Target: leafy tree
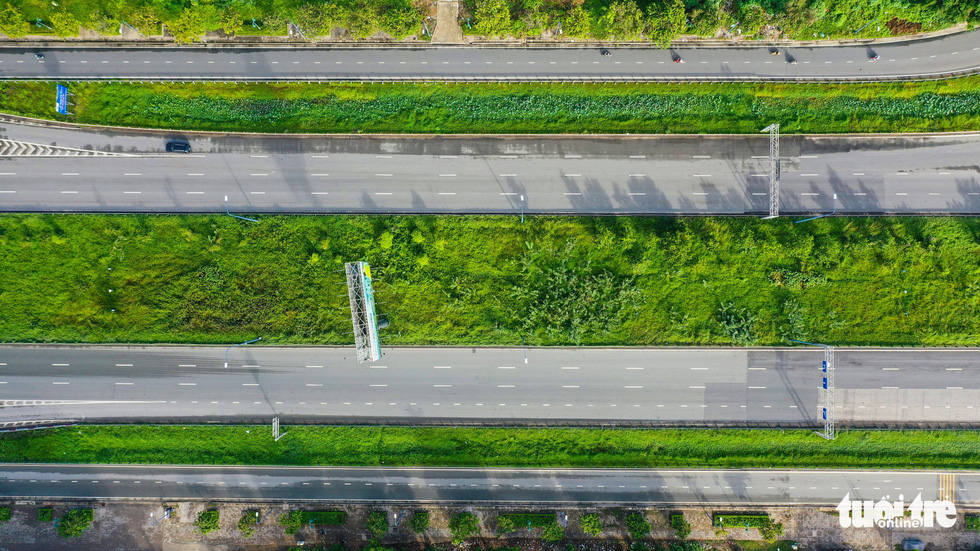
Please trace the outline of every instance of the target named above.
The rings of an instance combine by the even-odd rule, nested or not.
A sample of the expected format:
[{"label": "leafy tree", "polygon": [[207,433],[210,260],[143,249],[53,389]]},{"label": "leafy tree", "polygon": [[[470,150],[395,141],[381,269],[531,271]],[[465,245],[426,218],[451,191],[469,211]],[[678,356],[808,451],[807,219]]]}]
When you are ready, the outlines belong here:
[{"label": "leafy tree", "polygon": [[545,541],[552,542],[559,542],[564,536],[564,529],[559,525],[557,521],[555,521],[543,527],[542,537]]},{"label": "leafy tree", "polygon": [[429,527],[430,521],[429,513],[426,511],[416,511],[413,515],[410,524],[411,529],[416,533],[422,533]]},{"label": "leafy tree", "polygon": [[2,523],[10,520],[11,516],[11,511],[9,507],[0,507],[0,523]]},{"label": "leafy tree", "polygon": [[465,512],[456,514],[452,517],[449,523],[449,527],[452,537],[452,543],[455,545],[460,545],[469,537],[475,535],[479,532],[479,525],[477,517],[473,513]]},{"label": "leafy tree", "polygon": [[119,29],[119,19],[103,10],[99,10],[92,13],[84,24],[87,27],[99,33],[104,35],[117,33]]},{"label": "leafy tree", "polygon": [[161,30],[160,26],[161,18],[160,12],[153,5],[141,5],[124,17],[123,20],[144,35],[155,35],[159,34]]},{"label": "leafy tree", "polygon": [[244,511],[238,522],[238,529],[244,538],[246,539],[254,535],[258,521],[258,511],[252,510]]},{"label": "leafy tree", "polygon": [[91,527],[94,516],[93,509],[76,509],[68,512],[61,518],[56,529],[60,537],[67,538],[78,537]]},{"label": "leafy tree", "polygon": [[593,536],[597,536],[601,534],[603,529],[600,517],[597,513],[590,513],[580,517],[579,522],[582,531],[587,534]]},{"label": "leafy tree", "polygon": [[488,36],[497,36],[504,35],[512,31],[513,25],[511,19],[509,6],[507,0],[477,0],[474,15],[476,22],[475,30],[480,34]]},{"label": "leafy tree", "polygon": [[53,512],[51,508],[40,508],[38,511],[38,520],[41,522],[51,522],[53,519]]},{"label": "leafy tree", "polygon": [[215,510],[207,510],[199,513],[197,519],[194,524],[203,535],[213,531],[220,529],[219,518],[219,511]]},{"label": "leafy tree", "polygon": [[303,515],[302,511],[296,510],[290,512],[287,514],[280,515],[278,519],[279,524],[285,528],[285,533],[290,535],[295,534],[298,532],[302,525]]},{"label": "leafy tree", "polygon": [[22,13],[15,7],[7,2],[6,8],[0,11],[0,31],[11,38],[18,38],[26,35],[30,29],[29,23],[25,19]]},{"label": "leafy tree", "polygon": [[617,0],[610,5],[605,16],[605,23],[608,34],[617,39],[622,40],[639,40],[642,36],[644,25],[643,15],[636,3],[635,0]]},{"label": "leafy tree", "polygon": [[383,511],[373,511],[367,516],[366,527],[374,538],[381,538],[388,532],[389,525],[387,512]]},{"label": "leafy tree", "polygon": [[652,21],[648,29],[648,36],[653,43],[663,48],[668,48],[675,37],[684,31],[686,24],[686,14],[683,0],[662,0],[661,2],[651,5],[649,9],[649,15]]},{"label": "leafy tree", "polygon": [[683,514],[672,514],[670,517],[670,525],[676,532],[676,536],[680,539],[685,539],[691,534],[691,525],[686,520]]},{"label": "leafy tree", "polygon": [[50,22],[55,34],[60,37],[74,37],[78,35],[80,23],[73,15],[67,12],[57,12],[50,17]]},{"label": "leafy tree", "polygon": [[634,539],[641,539],[647,536],[651,529],[650,523],[646,520],[645,516],[639,513],[632,513],[626,517],[626,526],[630,536]]},{"label": "leafy tree", "polygon": [[227,34],[234,34],[241,30],[243,26],[243,15],[236,9],[232,7],[220,11],[218,18],[218,27]]},{"label": "leafy tree", "polygon": [[517,529],[513,520],[510,516],[504,515],[499,515],[497,518],[497,534],[502,535],[513,532]]},{"label": "leafy tree", "polygon": [[740,7],[738,12],[739,26],[742,30],[743,34],[750,35],[754,35],[760,32],[761,28],[768,23],[769,16],[763,8],[758,4],[754,3]]},{"label": "leafy tree", "polygon": [[184,10],[178,17],[167,22],[167,27],[170,33],[178,43],[188,43],[196,41],[209,30],[214,28],[213,22],[216,20],[217,12],[213,5],[207,4],[195,4]]}]

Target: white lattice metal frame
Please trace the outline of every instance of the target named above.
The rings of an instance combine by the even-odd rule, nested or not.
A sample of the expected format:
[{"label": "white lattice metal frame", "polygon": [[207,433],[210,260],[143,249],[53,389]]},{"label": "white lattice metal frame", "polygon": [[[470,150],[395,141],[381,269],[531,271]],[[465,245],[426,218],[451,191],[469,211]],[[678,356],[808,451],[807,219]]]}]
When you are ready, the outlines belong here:
[{"label": "white lattice metal frame", "polygon": [[376,361],[381,358],[380,343],[378,337],[374,306],[373,291],[371,287],[369,266],[363,262],[345,263],[345,267],[355,343],[357,362]]},{"label": "white lattice metal frame", "polygon": [[770,185],[769,200],[769,216],[766,218],[777,218],[779,215],[779,195],[780,173],[779,146],[779,123],[774,123],[762,130],[762,132],[769,132],[769,179]]}]

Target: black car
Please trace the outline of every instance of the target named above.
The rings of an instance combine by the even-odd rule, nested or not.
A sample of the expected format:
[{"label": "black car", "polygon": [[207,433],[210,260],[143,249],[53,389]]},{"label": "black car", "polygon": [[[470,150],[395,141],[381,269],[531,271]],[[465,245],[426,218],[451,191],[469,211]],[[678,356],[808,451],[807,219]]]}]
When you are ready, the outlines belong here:
[{"label": "black car", "polygon": [[185,141],[171,141],[166,144],[166,152],[174,152],[189,153],[191,149],[189,143]]}]

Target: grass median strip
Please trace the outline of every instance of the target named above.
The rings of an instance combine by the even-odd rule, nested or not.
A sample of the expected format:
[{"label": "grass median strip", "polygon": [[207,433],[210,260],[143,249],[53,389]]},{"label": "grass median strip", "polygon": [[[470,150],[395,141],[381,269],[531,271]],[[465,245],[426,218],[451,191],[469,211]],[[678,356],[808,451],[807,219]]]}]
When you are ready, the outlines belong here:
[{"label": "grass median strip", "polygon": [[0,225],[0,342],[237,343],[263,336],[261,344],[351,344],[343,261],[369,260],[378,275],[375,291],[392,325],[383,333],[386,345],[516,345],[523,339],[531,345],[786,345],[793,339],[849,345],[980,345],[980,319],[974,313],[980,290],[980,221],[974,218],[833,218],[795,226],[790,219],[533,217],[522,224],[516,216],[462,217],[409,216],[261,217],[258,224],[244,224],[227,216],[4,215]]},{"label": "grass median strip", "polygon": [[[71,83],[74,115],[67,120],[80,123],[194,130],[314,133],[754,133],[776,120],[784,133],[848,133],[980,130],[980,76],[933,82],[864,84],[584,84],[562,83],[501,84],[311,84]],[[0,84],[0,112],[62,120],[54,111],[55,83],[15,82]]]},{"label": "grass median strip", "polygon": [[645,430],[418,428],[368,427],[290,427],[287,437],[275,443],[265,426],[81,426],[0,435],[0,461],[9,462],[260,465],[441,466],[504,467],[556,467],[877,468],[935,468],[980,469],[980,433],[973,431],[841,431],[835,441],[828,442],[806,430]]}]

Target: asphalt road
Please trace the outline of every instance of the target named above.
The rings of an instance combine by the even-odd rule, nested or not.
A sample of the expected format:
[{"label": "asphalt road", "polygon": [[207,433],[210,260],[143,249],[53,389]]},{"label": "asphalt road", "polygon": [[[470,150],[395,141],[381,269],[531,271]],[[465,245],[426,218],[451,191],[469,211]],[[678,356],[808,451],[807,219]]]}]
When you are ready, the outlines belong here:
[{"label": "asphalt road", "polygon": [[7,498],[53,499],[76,498],[99,499],[146,499],[356,502],[386,501],[403,502],[493,502],[558,504],[578,503],[712,505],[810,505],[835,506],[849,493],[852,499],[880,500],[887,495],[893,501],[904,495],[906,507],[919,493],[925,501],[948,496],[959,505],[976,504],[980,498],[980,473],[962,471],[940,486],[940,472],[912,471],[645,470],[637,469],[612,470],[596,469],[566,470],[522,469],[213,467],[84,465],[26,465],[6,464],[0,467],[0,496]]},{"label": "asphalt road", "polygon": [[[166,154],[163,145],[177,133],[62,129],[0,122],[0,140],[5,140],[8,156],[0,155],[0,211],[205,213],[229,210],[239,213],[326,213],[595,214],[768,214],[768,136],[612,137],[333,137],[186,135],[194,149],[192,154]],[[980,214],[980,134],[922,136],[912,135],[807,137],[791,136],[781,139],[781,213],[830,213],[836,204],[837,214]],[[101,155],[79,156],[79,150]]]},{"label": "asphalt road", "polygon": [[[980,69],[980,33],[973,31],[939,37],[882,44],[841,46],[833,45],[781,48],[775,56],[769,46],[751,45],[713,48],[681,46],[668,50],[651,47],[611,47],[612,56],[602,57],[599,47],[441,47],[415,46],[377,47],[265,48],[226,46],[163,48],[150,46],[129,48],[109,47],[36,48],[8,47],[0,49],[0,79],[98,80],[111,79],[154,80],[332,80],[336,81],[469,80],[513,81],[557,80],[573,81],[709,80],[813,80],[824,79],[865,80],[936,76],[957,72],[974,72]],[[44,52],[44,59],[36,59],[34,53]],[[680,57],[685,63],[672,62]]]},{"label": "asphalt road", "polygon": [[[0,422],[11,424],[42,421],[205,422],[268,422],[276,415],[288,422],[350,422],[542,424],[760,425],[819,426],[823,351],[810,348],[776,349],[610,349],[536,348],[523,349],[451,348],[389,348],[377,364],[356,364],[352,348],[239,347],[228,350],[228,368],[224,367],[226,349],[217,347],[45,346],[0,346]],[[886,425],[925,420],[980,423],[980,410],[974,407],[980,394],[980,379],[976,378],[980,349],[838,349],[836,355],[838,422],[844,424],[853,410],[862,420]],[[855,393],[852,404],[845,397],[846,390]]]}]

